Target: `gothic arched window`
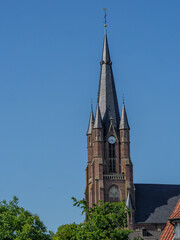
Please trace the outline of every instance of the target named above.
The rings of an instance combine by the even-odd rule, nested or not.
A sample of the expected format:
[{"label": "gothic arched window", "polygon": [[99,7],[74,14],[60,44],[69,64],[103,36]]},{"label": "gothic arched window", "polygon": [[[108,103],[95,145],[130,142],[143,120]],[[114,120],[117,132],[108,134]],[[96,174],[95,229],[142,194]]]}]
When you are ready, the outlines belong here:
[{"label": "gothic arched window", "polygon": [[110,172],[116,172],[116,167],[115,152],[115,144],[109,144],[109,160]]},{"label": "gothic arched window", "polygon": [[98,131],[98,140],[102,139],[101,138],[101,133],[102,132]]},{"label": "gothic arched window", "polygon": [[108,194],[108,195],[109,202],[113,203],[111,202],[119,202],[120,200],[119,192],[117,187],[116,186],[112,186],[109,191]]}]

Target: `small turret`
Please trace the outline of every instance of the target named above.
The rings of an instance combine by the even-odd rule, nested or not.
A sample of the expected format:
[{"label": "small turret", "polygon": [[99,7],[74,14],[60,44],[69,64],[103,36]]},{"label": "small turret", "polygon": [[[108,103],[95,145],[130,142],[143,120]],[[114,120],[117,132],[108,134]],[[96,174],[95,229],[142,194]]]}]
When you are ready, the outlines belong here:
[{"label": "small turret", "polygon": [[95,129],[96,128],[102,129],[102,121],[99,107],[99,105],[97,102],[97,107],[96,112],[94,124],[93,128]]},{"label": "small turret", "polygon": [[103,132],[102,120],[98,102],[97,101],[97,106],[96,111],[94,124],[92,132],[93,144],[93,160],[91,165],[92,173],[92,191],[93,199],[92,204],[93,202],[97,204],[98,204],[98,201],[101,200],[103,201],[104,199],[104,194],[103,175],[103,165],[104,151]]},{"label": "small turret", "polygon": [[121,162],[121,172],[125,174],[125,178],[126,180],[125,184],[126,186],[125,191],[126,203],[130,210],[129,226],[131,229],[131,226],[134,220],[134,216],[135,200],[134,190],[133,177],[133,167],[130,156],[130,135],[129,131],[130,129],[127,116],[124,101],[124,97],[123,99],[123,103],[121,117],[119,129],[120,133],[120,142]]},{"label": "small turret", "polygon": [[128,122],[126,111],[125,109],[124,98],[123,99],[123,104],[121,116],[119,129],[122,130],[126,130],[124,129],[129,130],[130,130],[130,128]]},{"label": "small turret", "polygon": [[92,129],[94,124],[94,120],[93,107],[91,103],[91,110],[89,122],[87,133],[87,135],[92,134]]}]

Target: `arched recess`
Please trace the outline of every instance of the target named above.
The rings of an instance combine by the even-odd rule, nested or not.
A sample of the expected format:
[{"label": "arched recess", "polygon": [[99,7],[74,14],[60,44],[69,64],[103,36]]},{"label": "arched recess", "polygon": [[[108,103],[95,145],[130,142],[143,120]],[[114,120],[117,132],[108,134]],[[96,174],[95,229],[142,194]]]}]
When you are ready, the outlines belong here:
[{"label": "arched recess", "polygon": [[109,202],[112,202],[110,203],[115,202],[120,202],[120,196],[118,188],[114,185],[112,186],[111,186],[108,192],[108,198]]}]

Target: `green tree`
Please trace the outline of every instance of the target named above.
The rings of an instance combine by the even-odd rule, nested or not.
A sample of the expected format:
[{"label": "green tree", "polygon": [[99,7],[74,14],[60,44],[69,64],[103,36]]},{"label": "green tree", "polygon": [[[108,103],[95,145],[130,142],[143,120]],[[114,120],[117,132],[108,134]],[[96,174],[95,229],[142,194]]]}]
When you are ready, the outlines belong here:
[{"label": "green tree", "polygon": [[[58,233],[54,236],[53,240],[67,239],[78,240],[128,240],[128,237],[131,231],[127,229],[127,215],[129,211],[127,207],[123,201],[119,203],[108,203],[110,202],[103,203],[99,200],[99,204],[94,204],[92,208],[88,208],[85,200],[78,201],[73,197],[74,205],[82,209],[82,214],[85,213],[86,217],[86,221],[81,224],[72,224],[63,226],[58,228]],[[67,234],[70,233],[70,235]]]},{"label": "green tree", "polygon": [[57,231],[56,235],[53,236],[52,240],[75,240],[77,239],[76,236],[79,226],[79,225],[74,223],[72,224],[66,224],[59,227]]},{"label": "green tree", "polygon": [[47,233],[46,227],[44,225],[40,220],[38,216],[31,213],[23,208],[18,206],[18,198],[14,196],[13,200],[8,203],[5,201],[0,202],[0,240],[50,240],[52,236],[52,233]]}]

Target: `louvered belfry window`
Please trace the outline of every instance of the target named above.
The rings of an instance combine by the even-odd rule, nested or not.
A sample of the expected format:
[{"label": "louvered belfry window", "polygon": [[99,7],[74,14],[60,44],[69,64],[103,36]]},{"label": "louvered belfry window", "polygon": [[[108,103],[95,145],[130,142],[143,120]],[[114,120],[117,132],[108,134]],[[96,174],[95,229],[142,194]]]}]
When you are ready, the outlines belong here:
[{"label": "louvered belfry window", "polygon": [[110,172],[116,172],[116,166],[115,151],[115,144],[109,144],[109,160]]}]

